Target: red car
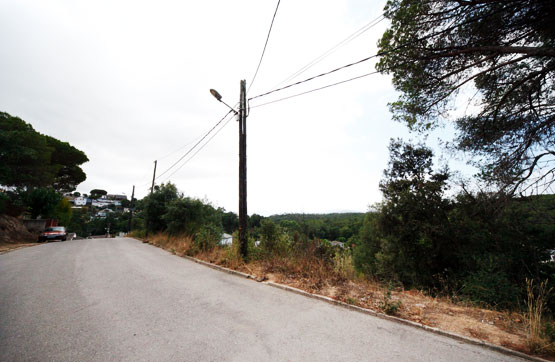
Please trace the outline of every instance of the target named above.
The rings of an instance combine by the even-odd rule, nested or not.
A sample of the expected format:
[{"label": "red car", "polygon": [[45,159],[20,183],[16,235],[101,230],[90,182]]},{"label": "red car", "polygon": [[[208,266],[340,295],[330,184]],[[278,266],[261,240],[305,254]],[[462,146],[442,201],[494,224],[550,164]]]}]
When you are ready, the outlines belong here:
[{"label": "red car", "polygon": [[39,235],[38,240],[38,242],[48,241],[51,240],[55,240],[57,239],[62,241],[66,241],[67,237],[67,233],[65,227],[60,226],[56,226],[54,227],[49,227]]}]

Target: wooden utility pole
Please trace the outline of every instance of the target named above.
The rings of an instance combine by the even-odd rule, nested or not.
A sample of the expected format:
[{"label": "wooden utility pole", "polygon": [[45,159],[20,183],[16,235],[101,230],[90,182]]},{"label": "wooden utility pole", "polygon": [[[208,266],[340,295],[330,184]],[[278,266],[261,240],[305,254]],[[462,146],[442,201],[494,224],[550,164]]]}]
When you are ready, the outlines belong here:
[{"label": "wooden utility pole", "polygon": [[241,79],[240,86],[239,121],[239,234],[240,252],[244,261],[248,261],[248,252],[247,207],[247,171],[246,148],[246,120],[247,116],[246,97],[246,81]]},{"label": "wooden utility pole", "polygon": [[131,200],[130,205],[130,215],[128,223],[128,232],[131,232],[132,221],[133,213],[133,209],[134,203],[133,201],[134,199],[135,185],[133,185]]},{"label": "wooden utility pole", "polygon": [[155,160],[154,163],[154,169],[152,182],[151,191],[151,195],[153,192],[153,190],[155,182],[156,174],[157,160]]},{"label": "wooden utility pole", "polygon": [[[153,193],[154,186],[155,182],[156,174],[157,160],[155,160],[154,163],[154,169],[152,182],[150,195],[154,194]],[[145,233],[145,237],[148,241],[148,231],[149,223],[148,212],[147,210],[146,216],[146,220],[145,224],[146,229]]]}]

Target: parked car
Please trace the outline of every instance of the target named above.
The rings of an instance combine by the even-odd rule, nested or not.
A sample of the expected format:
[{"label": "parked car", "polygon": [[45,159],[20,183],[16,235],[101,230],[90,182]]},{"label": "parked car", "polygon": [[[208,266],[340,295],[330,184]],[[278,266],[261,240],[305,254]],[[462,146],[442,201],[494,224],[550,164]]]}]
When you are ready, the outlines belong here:
[{"label": "parked car", "polygon": [[52,227],[48,227],[45,231],[41,232],[38,238],[38,242],[40,242],[52,240],[57,240],[66,241],[67,237],[67,233],[65,227],[61,226],[56,226]]}]

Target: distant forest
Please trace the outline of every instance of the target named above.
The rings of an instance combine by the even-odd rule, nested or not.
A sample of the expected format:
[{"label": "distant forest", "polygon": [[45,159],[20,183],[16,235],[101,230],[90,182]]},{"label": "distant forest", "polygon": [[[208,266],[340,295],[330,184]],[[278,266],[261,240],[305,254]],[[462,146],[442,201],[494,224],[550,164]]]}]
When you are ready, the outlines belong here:
[{"label": "distant forest", "polygon": [[328,214],[290,214],[274,215],[267,218],[287,229],[295,229],[303,233],[311,239],[317,238],[332,241],[336,241],[345,242],[358,235],[364,221],[365,213],[332,213]]}]

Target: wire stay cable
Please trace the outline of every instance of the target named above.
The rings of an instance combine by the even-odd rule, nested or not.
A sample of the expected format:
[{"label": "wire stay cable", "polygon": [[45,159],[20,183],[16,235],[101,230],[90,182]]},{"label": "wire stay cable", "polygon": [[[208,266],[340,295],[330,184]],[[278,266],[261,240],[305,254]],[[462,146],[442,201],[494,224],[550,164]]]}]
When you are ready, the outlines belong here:
[{"label": "wire stay cable", "polygon": [[168,168],[164,171],[155,177],[155,180],[159,178],[168,172],[174,167],[197,147],[211,132],[227,118],[229,114],[233,112],[233,110],[231,110],[227,112],[225,116],[221,119],[192,147],[182,156]]},{"label": "wire stay cable", "polygon": [[254,75],[247,90],[247,95],[256,78],[260,68],[266,49],[270,36],[274,22],[280,3],[280,0],[278,0],[276,7],[270,26],[266,39],[260,59]]},{"label": "wire stay cable", "polygon": [[386,18],[383,13],[369,22],[329,49],[302,67],[282,81],[271,88],[275,88],[287,82],[292,80],[300,75],[329,56],[334,53],[342,47],[346,45],[366,32],[378,24]]},{"label": "wire stay cable", "polygon": [[174,175],[186,164],[190,161],[219,133],[222,129],[226,127],[226,125],[234,118],[231,118],[225,122],[205,143],[192,155],[167,177],[163,182],[167,181]]},{"label": "wire stay cable", "polygon": [[355,80],[363,78],[374,74],[378,74],[380,72],[376,71],[374,71],[358,76],[345,80],[334,83],[307,91],[303,92],[293,95],[285,97],[275,100],[260,104],[252,106],[249,107],[251,108],[256,108],[275,103],[285,100],[303,95],[328,88],[345,83]]}]

